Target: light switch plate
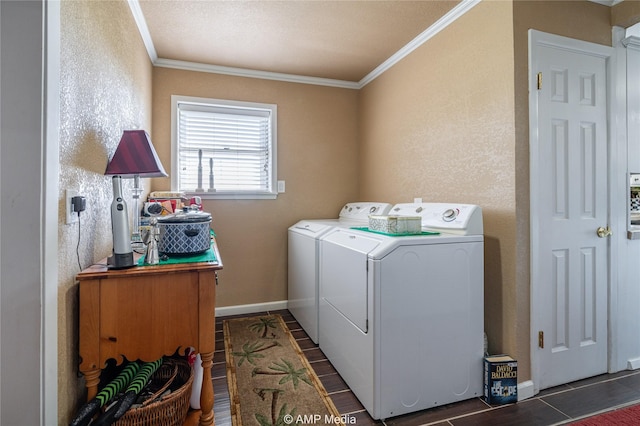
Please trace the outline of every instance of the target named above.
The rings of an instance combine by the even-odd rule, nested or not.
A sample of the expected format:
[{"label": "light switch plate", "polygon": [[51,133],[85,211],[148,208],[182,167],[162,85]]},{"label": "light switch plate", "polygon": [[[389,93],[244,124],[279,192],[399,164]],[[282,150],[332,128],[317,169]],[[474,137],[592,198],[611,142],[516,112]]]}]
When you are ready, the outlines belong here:
[{"label": "light switch plate", "polygon": [[277,187],[278,193],[284,193],[285,191],[285,182],[284,180],[281,180],[277,181]]}]

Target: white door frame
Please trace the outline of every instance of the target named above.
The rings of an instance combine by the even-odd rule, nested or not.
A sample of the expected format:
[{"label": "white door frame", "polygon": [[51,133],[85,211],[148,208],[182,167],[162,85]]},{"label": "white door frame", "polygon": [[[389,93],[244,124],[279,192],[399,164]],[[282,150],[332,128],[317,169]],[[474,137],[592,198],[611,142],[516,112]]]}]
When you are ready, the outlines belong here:
[{"label": "white door frame", "polygon": [[58,297],[59,290],[58,257],[58,238],[59,218],[57,213],[59,194],[60,94],[61,55],[60,41],[61,37],[60,1],[46,1],[44,5],[44,15],[43,30],[44,36],[43,71],[43,132],[42,136],[43,158],[42,207],[41,215],[42,221],[42,234],[41,249],[43,258],[42,271],[42,327],[41,331],[42,359],[41,372],[42,376],[41,403],[41,425],[53,424],[58,421]]},{"label": "white door frame", "polygon": [[619,235],[625,233],[626,229],[616,229],[617,216],[611,206],[616,204],[612,198],[616,194],[614,187],[616,171],[620,170],[618,160],[616,130],[616,102],[613,101],[616,96],[615,50],[610,47],[564,37],[529,29],[529,67],[528,71],[529,91],[529,150],[530,172],[530,326],[531,373],[535,393],[539,392],[539,381],[541,365],[541,357],[538,349],[538,325],[537,320],[540,309],[539,297],[536,291],[536,284],[539,280],[539,261],[538,257],[540,229],[537,200],[533,195],[539,192],[538,182],[533,173],[539,169],[538,158],[539,151],[538,128],[537,60],[536,53],[536,46],[545,46],[600,57],[606,60],[607,73],[608,145],[608,183],[609,197],[607,209],[614,236],[610,241],[608,264],[609,268],[607,313],[608,323],[608,370],[612,371],[612,342],[616,342],[615,329],[612,325],[612,294],[617,292],[617,251]]}]

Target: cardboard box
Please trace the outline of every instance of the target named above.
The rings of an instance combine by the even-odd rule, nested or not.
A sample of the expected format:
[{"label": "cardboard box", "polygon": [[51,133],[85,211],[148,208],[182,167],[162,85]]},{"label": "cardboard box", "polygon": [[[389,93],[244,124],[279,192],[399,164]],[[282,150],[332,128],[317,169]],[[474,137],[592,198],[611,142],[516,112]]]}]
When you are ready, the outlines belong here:
[{"label": "cardboard box", "polygon": [[484,396],[487,403],[493,405],[513,403],[517,402],[517,361],[507,355],[492,355],[484,358]]},{"label": "cardboard box", "polygon": [[416,217],[410,216],[392,216],[370,215],[369,218],[369,230],[389,234],[401,235],[420,234],[421,232],[421,217],[417,216]]}]

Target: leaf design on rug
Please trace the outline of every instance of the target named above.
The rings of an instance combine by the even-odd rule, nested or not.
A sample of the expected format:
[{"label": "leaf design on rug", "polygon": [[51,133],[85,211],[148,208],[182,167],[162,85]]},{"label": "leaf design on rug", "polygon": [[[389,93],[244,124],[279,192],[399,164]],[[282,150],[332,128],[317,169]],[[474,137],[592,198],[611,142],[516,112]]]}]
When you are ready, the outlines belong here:
[{"label": "leaf design on rug", "polygon": [[[272,317],[260,317],[257,322],[253,323],[249,325],[249,329],[259,334],[261,338],[267,338],[267,335],[269,328],[276,329],[277,319]],[[275,334],[272,333],[272,338],[276,338]]]},{"label": "leaf design on rug", "polygon": [[241,352],[232,352],[232,356],[233,355],[239,358],[238,365],[240,367],[245,360],[251,364],[255,365],[255,360],[259,358],[264,358],[263,354],[257,353],[277,346],[281,345],[276,341],[271,342],[268,346],[264,346],[264,342],[256,341],[252,343],[246,342],[243,346]]},{"label": "leaf design on rug", "polygon": [[259,375],[285,375],[278,383],[282,385],[290,381],[293,383],[294,389],[297,389],[298,385],[301,380],[311,386],[314,386],[307,376],[307,368],[296,369],[292,363],[281,357],[281,362],[274,361],[268,368],[273,371],[264,370],[259,367],[254,368],[252,372],[252,377]]},{"label": "leaf design on rug", "polygon": [[254,388],[254,392],[264,401],[266,400],[266,396],[270,394],[272,398],[271,405],[271,419],[259,413],[255,413],[256,420],[259,422],[260,426],[285,426],[290,424],[291,422],[285,422],[285,416],[291,419],[295,418],[296,412],[296,408],[293,408],[290,413],[287,413],[287,404],[285,403],[280,409],[277,415],[276,414],[278,398],[280,394],[284,393],[284,391],[278,389],[264,388]]},{"label": "leaf design on rug", "polygon": [[293,426],[293,423],[308,423],[318,415],[324,418],[340,419],[340,415],[302,351],[281,315],[275,314],[242,318],[226,319],[223,323],[228,385],[230,396],[235,408],[231,414],[231,424],[235,426]]}]

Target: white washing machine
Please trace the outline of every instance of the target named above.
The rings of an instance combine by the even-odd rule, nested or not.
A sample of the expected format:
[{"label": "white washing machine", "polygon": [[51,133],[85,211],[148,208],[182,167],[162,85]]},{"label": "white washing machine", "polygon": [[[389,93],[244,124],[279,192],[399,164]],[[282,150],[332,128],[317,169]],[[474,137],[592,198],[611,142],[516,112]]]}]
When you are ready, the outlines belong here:
[{"label": "white washing machine", "polygon": [[389,214],[422,216],[423,231],[437,231],[436,235],[392,236],[345,228],[335,228],[322,235],[320,242],[319,332],[321,349],[374,419],[383,419],[483,395],[483,385],[484,320],[483,309],[483,235],[481,207],[464,204],[421,203],[395,205]]},{"label": "white washing machine", "polygon": [[303,220],[290,227],[288,231],[288,309],[307,333],[314,343],[318,344],[318,258],[319,238],[335,227],[367,226],[368,222],[368,216],[372,214],[381,215],[387,214],[393,205],[387,203],[365,202],[347,203],[340,211],[337,219]]}]

